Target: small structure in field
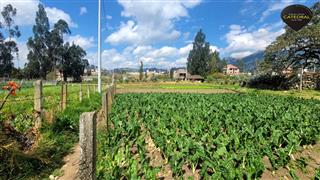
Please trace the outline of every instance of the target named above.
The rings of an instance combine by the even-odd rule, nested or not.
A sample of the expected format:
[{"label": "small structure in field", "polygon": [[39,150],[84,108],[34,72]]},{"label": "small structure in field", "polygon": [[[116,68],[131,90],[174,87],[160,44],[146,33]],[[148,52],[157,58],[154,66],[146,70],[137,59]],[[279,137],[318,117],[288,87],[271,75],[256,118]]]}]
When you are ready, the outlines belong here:
[{"label": "small structure in field", "polygon": [[199,81],[203,82],[204,80],[204,78],[202,76],[198,75],[192,75],[189,73],[188,73],[186,68],[179,68],[174,71],[174,76],[173,74],[174,79],[179,80],[187,81],[185,80],[194,81]]},{"label": "small structure in field", "polygon": [[228,75],[239,75],[240,73],[240,72],[239,68],[231,64],[229,64],[225,67],[224,68],[224,73]]},{"label": "small structure in field", "polygon": [[173,75],[174,79],[179,80],[186,80],[187,76],[187,74],[188,74],[186,69],[184,68],[178,68],[180,69],[176,69],[173,74],[175,75]]},{"label": "small structure in field", "polygon": [[194,81],[199,81],[204,82],[204,77],[203,77],[199,75],[189,75],[188,77],[187,75],[187,80]]}]

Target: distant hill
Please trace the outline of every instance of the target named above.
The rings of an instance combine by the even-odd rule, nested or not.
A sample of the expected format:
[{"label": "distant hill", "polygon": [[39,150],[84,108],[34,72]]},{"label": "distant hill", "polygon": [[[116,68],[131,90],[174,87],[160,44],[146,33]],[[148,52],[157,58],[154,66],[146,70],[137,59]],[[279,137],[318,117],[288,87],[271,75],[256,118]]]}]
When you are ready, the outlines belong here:
[{"label": "distant hill", "polygon": [[264,58],[264,51],[259,51],[251,55],[247,56],[241,59],[244,61],[245,65],[245,71],[252,71],[256,70],[257,66],[256,68],[256,63],[262,61]]},{"label": "distant hill", "polygon": [[[244,63],[245,64],[244,69],[245,72],[251,72],[255,70],[256,70],[256,62],[263,60],[264,56],[264,51],[258,51],[254,53],[241,59]],[[232,64],[237,66],[239,59],[237,59],[230,57],[228,57],[224,59],[226,59],[228,64]]]},{"label": "distant hill", "polygon": [[116,73],[131,72],[139,72],[139,69],[135,68],[115,68],[114,71]]},{"label": "distant hill", "polygon": [[[127,73],[132,72],[139,72],[139,68],[118,68],[114,69],[115,74],[116,73],[127,72]],[[166,69],[154,68],[144,68],[144,72],[146,72],[148,69],[148,71],[163,72],[167,71]]]}]

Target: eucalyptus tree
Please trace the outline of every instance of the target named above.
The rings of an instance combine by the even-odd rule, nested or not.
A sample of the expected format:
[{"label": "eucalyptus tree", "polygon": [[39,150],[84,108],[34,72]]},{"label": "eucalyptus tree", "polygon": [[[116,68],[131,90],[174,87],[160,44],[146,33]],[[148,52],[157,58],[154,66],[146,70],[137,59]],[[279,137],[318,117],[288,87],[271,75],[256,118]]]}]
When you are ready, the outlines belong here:
[{"label": "eucalyptus tree", "polygon": [[48,54],[48,40],[50,36],[50,29],[49,20],[46,13],[45,9],[42,4],[38,4],[38,10],[36,13],[35,24],[33,27],[33,34],[34,36],[29,38],[27,44],[27,45],[29,52],[27,56],[28,62],[26,65],[26,71],[30,78],[39,78],[46,79],[47,74],[52,70],[53,64]]},{"label": "eucalyptus tree", "polygon": [[16,8],[15,8],[10,4],[9,4],[5,6],[1,12],[2,17],[4,22],[0,22],[0,76],[9,75],[11,74],[14,69],[13,56],[15,53],[18,57],[18,52],[19,50],[17,44],[14,40],[13,38],[19,38],[21,34],[20,33],[19,28],[16,24],[15,26],[14,17],[16,16],[17,12]]}]

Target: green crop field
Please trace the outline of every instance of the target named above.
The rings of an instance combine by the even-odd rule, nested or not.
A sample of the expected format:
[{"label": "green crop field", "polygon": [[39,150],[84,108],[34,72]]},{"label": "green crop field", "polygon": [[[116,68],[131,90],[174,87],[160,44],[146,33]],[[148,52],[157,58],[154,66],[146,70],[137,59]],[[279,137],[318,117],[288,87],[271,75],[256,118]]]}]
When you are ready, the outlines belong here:
[{"label": "green crop field", "polygon": [[214,94],[210,95],[192,94],[125,94],[117,95],[112,108],[110,128],[108,132],[100,131],[98,135],[98,152],[97,175],[98,179],[119,179],[125,177],[125,179],[154,179],[162,168],[150,166],[151,159],[147,156],[145,137],[149,132],[155,144],[160,150],[164,159],[169,164],[175,178],[181,179],[185,173],[182,167],[187,166],[194,172],[198,172],[202,178],[223,179],[252,179],[261,177],[265,167],[262,159],[267,155],[274,169],[282,167],[289,163],[291,154],[298,150],[302,145],[315,144],[320,138],[320,104],[318,100],[307,100],[299,98],[267,95],[249,94]]}]

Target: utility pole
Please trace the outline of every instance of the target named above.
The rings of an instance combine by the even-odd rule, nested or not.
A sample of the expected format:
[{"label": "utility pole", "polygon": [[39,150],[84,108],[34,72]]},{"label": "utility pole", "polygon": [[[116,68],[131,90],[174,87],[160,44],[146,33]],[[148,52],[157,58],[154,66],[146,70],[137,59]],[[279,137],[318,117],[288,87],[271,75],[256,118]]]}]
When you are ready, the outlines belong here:
[{"label": "utility pole", "polygon": [[99,0],[98,3],[98,92],[101,93],[101,0]]}]

